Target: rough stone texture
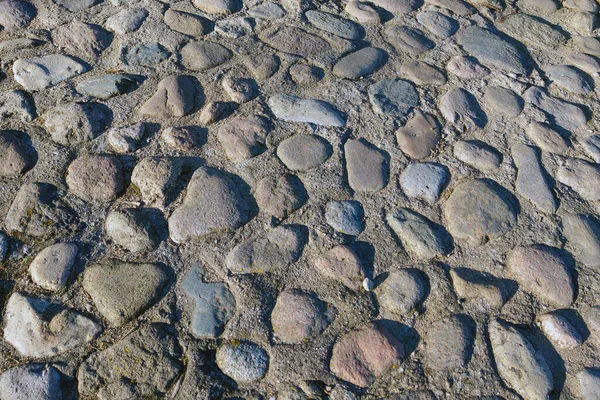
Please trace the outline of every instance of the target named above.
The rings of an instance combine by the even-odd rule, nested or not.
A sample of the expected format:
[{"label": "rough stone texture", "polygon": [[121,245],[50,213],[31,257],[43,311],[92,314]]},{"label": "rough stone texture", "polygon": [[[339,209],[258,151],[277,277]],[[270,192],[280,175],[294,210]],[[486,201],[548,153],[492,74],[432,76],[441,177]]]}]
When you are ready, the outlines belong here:
[{"label": "rough stone texture", "polygon": [[502,161],[502,155],[494,148],[482,142],[474,140],[469,141],[460,141],[455,143],[453,150],[454,156],[461,161],[473,167],[486,172],[495,170],[499,167]]},{"label": "rough stone texture", "polygon": [[339,281],[347,287],[356,290],[362,286],[362,282],[365,277],[366,273],[364,265],[356,252],[351,248],[345,245],[338,245],[329,250],[317,258],[314,262],[314,266],[320,273],[329,278]]},{"label": "rough stone texture", "polygon": [[210,21],[199,15],[171,9],[168,9],[164,15],[164,21],[171,29],[184,34],[196,37],[197,36],[201,36],[209,32],[210,26]]},{"label": "rough stone texture", "polygon": [[390,115],[402,118],[407,116],[413,107],[419,106],[419,96],[417,92],[409,82],[399,79],[384,79],[370,86],[368,90],[370,102],[375,112],[382,114]]},{"label": "rough stone texture", "polygon": [[253,342],[243,342],[242,343],[224,344],[217,350],[216,359],[217,364],[223,373],[239,383],[249,383],[261,379],[267,372],[269,361],[269,357],[266,351]]},{"label": "rough stone texture", "polygon": [[339,113],[330,104],[320,100],[308,99],[304,99],[292,96],[281,94],[277,94],[268,99],[268,104],[275,116],[279,119],[292,122],[304,122],[318,125],[336,127],[344,127],[345,121]]},{"label": "rough stone texture", "polygon": [[484,102],[488,114],[497,115],[509,118],[515,118],[519,116],[523,110],[524,104],[524,100],[511,90],[503,87],[495,86],[490,86],[485,89]]},{"label": "rough stone texture", "polygon": [[7,302],[4,315],[4,339],[14,347],[22,356],[35,358],[48,357],[67,352],[84,345],[99,335],[101,331],[100,325],[76,311],[64,308],[57,312],[54,305],[43,300],[31,297],[15,292],[11,296]]},{"label": "rough stone texture", "polygon": [[308,195],[301,180],[295,175],[287,174],[285,175],[265,178],[258,182],[255,189],[254,194],[261,213],[278,218],[285,218],[305,204],[308,199]]},{"label": "rough stone texture", "polygon": [[135,331],[121,341],[104,350],[92,354],[80,365],[77,374],[79,392],[85,396],[96,396],[102,399],[114,399],[163,397],[169,388],[184,369],[181,346],[177,343],[176,334],[173,329],[164,324],[155,323]]},{"label": "rough stone texture", "polygon": [[421,304],[425,300],[427,292],[427,288],[420,273],[415,270],[409,269],[402,269],[390,273],[381,285],[377,287],[376,292],[379,304],[382,309],[389,312],[397,318],[402,317],[408,314]]},{"label": "rough stone texture", "polygon": [[69,165],[66,178],[66,182],[69,188],[74,194],[83,199],[90,202],[105,202],[113,200],[121,193],[124,188],[124,183],[123,168],[121,163],[116,157],[110,156],[106,156],[87,155],[78,158]]},{"label": "rough stone texture", "polygon": [[59,400],[63,399],[63,393],[62,384],[63,379],[61,374],[57,369],[50,365],[46,364],[31,363],[12,368],[4,372],[0,376],[0,398],[8,400],[26,400],[30,399],[43,400]]},{"label": "rough stone texture", "polygon": [[333,74],[341,78],[352,79],[359,79],[372,73],[383,66],[387,60],[387,55],[382,49],[370,47],[366,47],[342,58],[333,66]]},{"label": "rough stone texture", "polygon": [[422,199],[430,203],[434,203],[438,200],[441,193],[449,178],[447,170],[444,166],[434,163],[411,163],[402,172],[399,177],[399,183],[404,193],[409,197]]},{"label": "rough stone texture", "polygon": [[400,362],[404,354],[404,347],[386,328],[373,324],[369,324],[359,329],[351,332],[338,339],[333,348],[330,364],[330,370],[339,378],[360,387],[368,387],[376,377],[380,375],[394,365]]},{"label": "rough stone texture", "polygon": [[27,90],[38,91],[56,85],[61,82],[86,72],[87,68],[82,63],[71,57],[58,54],[26,59],[19,59],[13,65],[13,73],[15,77],[15,81],[21,85]]},{"label": "rough stone texture", "polygon": [[458,296],[465,299],[483,299],[491,307],[496,308],[500,308],[510,299],[510,294],[506,282],[489,276],[476,271],[463,268],[450,269],[450,274],[455,291]]},{"label": "rough stone texture", "polygon": [[234,119],[220,127],[217,136],[226,153],[227,157],[234,162],[240,162],[249,159],[262,153],[266,148],[266,140],[271,128],[269,121],[265,117],[259,116],[255,116],[248,118],[240,118]]},{"label": "rough stone texture", "polygon": [[483,128],[487,122],[487,117],[474,96],[469,92],[462,88],[453,88],[441,97],[439,107],[441,112],[445,119],[460,129],[464,129],[473,130],[479,128]]},{"label": "rough stone texture", "polygon": [[525,100],[531,103],[545,112],[551,121],[560,127],[567,130],[574,130],[587,123],[587,118],[581,107],[551,96],[543,90],[534,86],[527,90],[524,94]]},{"label": "rough stone texture", "polygon": [[409,120],[405,126],[397,130],[396,137],[398,144],[401,150],[410,157],[416,159],[421,159],[427,157],[436,146],[440,138],[440,128],[439,123],[433,115],[424,113],[417,109],[413,118]]},{"label": "rough stone texture", "polygon": [[29,146],[25,145],[15,133],[10,131],[0,131],[0,177],[15,177],[21,175],[34,166],[35,162],[34,158],[32,156],[34,150]]},{"label": "rough stone texture", "polygon": [[285,343],[300,343],[306,340],[309,340],[321,334],[328,326],[333,316],[331,312],[323,301],[311,294],[297,290],[288,290],[279,294],[277,301],[271,315],[271,323],[275,337]]},{"label": "rough stone texture", "polygon": [[557,249],[542,245],[535,245],[526,247],[517,247],[508,254],[507,261],[507,270],[512,277],[519,282],[521,287],[553,306],[564,308],[569,307],[574,300],[575,292],[575,282],[567,263],[558,253]]},{"label": "rough stone texture", "polygon": [[14,0],[5,0],[0,3],[0,27],[5,30],[10,31],[26,27],[35,18],[37,11],[34,5],[26,1]]},{"label": "rough stone texture", "polygon": [[243,189],[236,185],[230,176],[217,169],[202,167],[194,173],[187,188],[186,195],[181,205],[174,210],[168,220],[170,238],[177,243],[181,243],[196,239],[215,231],[234,230],[245,224],[250,219],[250,205],[247,194]]},{"label": "rough stone texture", "polygon": [[517,40],[528,45],[540,47],[546,50],[553,50],[566,43],[566,36],[552,25],[541,19],[525,14],[513,14],[504,19],[498,25],[500,29]]},{"label": "rough stone texture", "polygon": [[353,190],[361,192],[377,192],[384,188],[388,182],[389,169],[388,162],[383,152],[368,142],[361,140],[348,140],[344,146],[346,158],[346,169],[348,177],[348,183]]},{"label": "rough stone texture", "polygon": [[229,49],[215,42],[203,41],[198,42],[191,42],[184,46],[180,51],[182,62],[185,67],[194,71],[204,71],[218,66],[230,60],[233,55]]},{"label": "rough stone texture", "polygon": [[200,90],[199,86],[193,78],[188,76],[170,76],[162,80],[158,85],[155,94],[142,105],[139,110],[140,114],[156,118],[167,118],[171,116],[180,117],[187,115],[197,106],[196,99]]},{"label": "rough stone texture", "polygon": [[30,264],[29,269],[33,282],[47,290],[56,291],[65,289],[68,281],[71,276],[72,271],[78,252],[78,248],[76,244],[72,243],[59,243],[47,247],[40,252],[38,254]]},{"label": "rough stone texture", "polygon": [[64,146],[74,146],[91,141],[100,135],[110,122],[111,116],[104,106],[97,103],[70,103],[65,105],[60,105],[49,110],[42,116],[45,128],[50,135],[53,141]]},{"label": "rough stone texture", "polygon": [[515,210],[513,197],[506,190],[490,180],[472,180],[463,182],[454,188],[450,196],[444,205],[444,212],[447,222],[446,226],[453,236],[472,245],[483,244],[489,240],[497,238],[505,234],[516,224],[517,214]]},{"label": "rough stone texture", "polygon": [[77,84],[76,89],[78,92],[88,96],[96,97],[102,99],[108,99],[135,90],[139,84],[139,76],[126,74],[107,74],[90,78]]},{"label": "rough stone texture", "polygon": [[99,312],[113,325],[120,326],[138,316],[150,307],[157,301],[170,278],[163,268],[152,264],[131,264],[114,262],[88,266],[83,276],[83,287],[90,296]]},{"label": "rough stone texture", "polygon": [[101,27],[96,25],[86,23],[76,20],[53,30],[52,39],[55,45],[64,49],[68,52],[76,56],[83,57],[89,59],[97,56],[110,45],[113,35]]},{"label": "rough stone texture", "polygon": [[358,235],[364,230],[364,210],[362,206],[359,202],[350,200],[344,201],[333,201],[328,203],[326,207],[325,217],[328,224],[337,231],[349,235]]},{"label": "rough stone texture", "polygon": [[490,340],[495,361],[500,375],[506,384],[524,398],[535,400],[542,400],[547,398],[554,385],[552,374],[548,365],[542,356],[518,330],[502,320],[492,321],[489,327]]},{"label": "rough stone texture", "polygon": [[600,266],[600,227],[596,219],[590,215],[576,214],[566,214],[562,219],[563,233],[567,240],[567,247],[577,260],[591,267],[596,267]]},{"label": "rough stone texture", "polygon": [[533,122],[526,127],[526,132],[530,139],[541,149],[548,152],[561,155],[565,154],[568,150],[569,146],[564,138],[558,133],[546,124],[538,122]]},{"label": "rough stone texture", "polygon": [[561,183],[572,188],[576,192],[583,198],[589,201],[595,201],[600,200],[600,170],[597,165],[581,159],[575,158],[568,158],[563,166],[558,168],[556,175],[556,179]]},{"label": "rough stone texture", "polygon": [[132,125],[110,129],[106,134],[109,143],[114,151],[118,153],[126,153],[136,151],[145,133],[145,125],[142,123],[138,123]]},{"label": "rough stone texture", "polygon": [[543,332],[555,345],[558,349],[572,349],[582,344],[582,340],[581,337],[577,331],[566,319],[555,313],[548,313],[538,317],[538,322]]},{"label": "rough stone texture", "polygon": [[35,106],[33,102],[23,91],[17,90],[8,90],[0,93],[0,117],[5,118],[18,118],[24,122],[31,122],[36,117]]},{"label": "rough stone texture", "polygon": [[139,161],[133,170],[131,178],[131,182],[139,188],[142,198],[147,205],[161,207],[168,205],[173,198],[173,191],[182,172],[182,164],[178,159],[154,157],[148,157]]},{"label": "rough stone texture", "polygon": [[457,370],[465,368],[471,356],[473,351],[475,328],[474,322],[468,315],[460,314],[444,318],[435,322],[429,327],[425,341],[425,360],[427,367],[435,371],[446,370]]},{"label": "rough stone texture", "polygon": [[286,166],[293,171],[298,170],[302,171],[317,167],[325,162],[331,155],[333,151],[330,144],[322,137],[314,135],[295,135],[279,143],[277,150],[277,155]]},{"label": "rough stone texture", "polygon": [[329,51],[331,47],[329,43],[322,38],[297,27],[281,25],[271,27],[260,32],[259,37],[263,42],[276,49],[283,52],[298,55],[304,57],[320,54]]},{"label": "rough stone texture", "polygon": [[141,252],[147,252],[155,248],[158,244],[160,240],[160,233],[161,224],[157,221],[155,216],[151,214],[150,210],[137,209],[127,208],[129,209],[115,210],[110,212],[107,216],[105,222],[105,228],[108,237],[118,245],[134,253]]},{"label": "rough stone texture", "polygon": [[548,183],[546,174],[540,162],[536,148],[522,144],[516,144],[511,149],[513,159],[518,170],[515,186],[518,193],[533,203],[536,207],[542,211],[550,214],[556,211],[558,205]]},{"label": "rough stone texture", "polygon": [[579,383],[580,391],[582,398],[586,398],[592,399],[600,397],[600,370],[591,368],[585,368],[577,374],[577,378]]}]

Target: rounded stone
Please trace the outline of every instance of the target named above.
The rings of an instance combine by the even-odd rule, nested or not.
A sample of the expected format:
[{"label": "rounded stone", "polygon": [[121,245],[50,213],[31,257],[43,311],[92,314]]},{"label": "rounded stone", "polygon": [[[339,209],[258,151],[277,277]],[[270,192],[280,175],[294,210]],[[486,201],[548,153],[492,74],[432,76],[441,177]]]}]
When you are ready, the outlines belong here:
[{"label": "rounded stone", "polygon": [[92,202],[96,201],[103,202],[114,200],[124,190],[124,178],[122,163],[115,157],[111,156],[85,155],[78,158],[72,162],[68,168],[66,178],[66,182],[70,190],[77,196],[87,201]]},{"label": "rounded stone", "polygon": [[402,317],[409,313],[425,300],[426,294],[426,287],[420,274],[417,270],[407,269],[402,269],[390,273],[383,283],[376,289],[377,296],[380,306],[385,310],[390,312],[396,317]]},{"label": "rounded stone", "polygon": [[30,265],[29,269],[33,282],[47,290],[56,291],[64,289],[71,275],[72,269],[78,253],[78,248],[76,244],[72,243],[58,243],[45,248],[36,256]]},{"label": "rounded stone", "polygon": [[341,233],[348,235],[359,235],[364,229],[364,211],[360,202],[351,200],[347,200],[345,201],[332,201],[327,204],[325,215],[326,221],[332,228]]},{"label": "rounded stone", "polygon": [[269,357],[266,351],[253,342],[236,342],[224,344],[216,351],[216,363],[223,373],[239,383],[251,383],[259,380],[266,374],[269,363]]},{"label": "rounded stone", "polygon": [[295,175],[288,174],[278,177],[268,177],[261,180],[257,185],[255,192],[255,198],[262,213],[278,218],[284,218],[305,204],[308,199],[308,195],[301,180]]},{"label": "rounded stone", "polygon": [[314,135],[295,135],[279,143],[277,150],[277,155],[286,166],[291,170],[296,171],[296,170],[303,171],[316,167],[324,163],[332,155],[332,149],[330,144],[322,137]]},{"label": "rounded stone", "polygon": [[280,294],[271,315],[271,323],[273,330],[274,336],[284,343],[299,343],[313,338],[321,334],[330,325],[331,319],[326,304],[314,295],[297,290],[286,290]]},{"label": "rounded stone", "polygon": [[370,101],[373,109],[376,113],[395,116],[401,118],[406,117],[411,110],[419,104],[419,96],[412,84],[407,81],[400,79],[384,79],[368,87],[368,92]]},{"label": "rounded stone", "polygon": [[431,163],[414,163],[407,166],[400,175],[399,180],[400,185],[405,194],[409,197],[422,199],[430,203],[435,203],[438,199],[444,186],[448,182],[449,176],[447,168],[441,164]]}]

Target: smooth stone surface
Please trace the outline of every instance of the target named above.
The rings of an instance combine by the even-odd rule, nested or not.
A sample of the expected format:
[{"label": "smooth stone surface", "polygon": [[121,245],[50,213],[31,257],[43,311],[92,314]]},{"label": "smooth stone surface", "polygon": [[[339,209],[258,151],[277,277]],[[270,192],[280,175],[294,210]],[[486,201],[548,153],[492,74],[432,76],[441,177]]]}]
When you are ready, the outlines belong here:
[{"label": "smooth stone surface", "polygon": [[154,304],[159,298],[170,278],[164,269],[152,264],[141,264],[114,263],[110,264],[98,264],[87,266],[83,275],[83,288],[89,294],[98,310],[112,325],[120,326],[139,316]]},{"label": "smooth stone surface", "polygon": [[436,67],[422,61],[410,60],[406,60],[401,64],[399,72],[401,77],[404,77],[418,85],[444,85],[447,81],[446,77],[442,71]]},{"label": "smooth stone surface", "polygon": [[282,94],[277,94],[270,97],[268,101],[268,105],[275,116],[279,119],[286,121],[311,123],[317,125],[332,127],[341,127],[345,126],[345,121],[338,111],[332,107],[329,103],[320,100],[310,99],[305,99],[293,96]]},{"label": "smooth stone surface", "polygon": [[333,150],[329,142],[320,136],[314,135],[299,135],[297,134],[281,142],[277,148],[277,155],[281,161],[285,164],[287,168],[293,171],[303,171],[320,166],[332,155]]},{"label": "smooth stone surface", "polygon": [[165,324],[155,323],[134,331],[122,340],[104,350],[93,353],[78,367],[77,376],[79,393],[83,396],[96,397],[103,399],[155,398],[163,397],[179,375],[184,369],[182,358],[182,350],[177,341],[177,335],[174,329]]},{"label": "smooth stone surface", "polygon": [[425,300],[427,293],[427,288],[420,273],[412,269],[402,269],[400,270],[391,272],[384,281],[375,291],[380,307],[384,310],[389,312],[397,318],[404,317],[421,304]]},{"label": "smooth stone surface", "polygon": [[557,201],[548,183],[547,175],[541,164],[536,148],[522,144],[516,144],[511,149],[513,160],[518,170],[515,185],[516,191],[522,196],[531,202],[541,211],[551,214],[555,212],[558,206]]},{"label": "smooth stone surface", "polygon": [[362,286],[362,282],[366,275],[366,271],[362,261],[353,249],[346,245],[337,245],[320,256],[315,260],[314,265],[318,272],[327,277],[340,282],[350,289],[358,290]]},{"label": "smooth stone surface", "polygon": [[206,13],[212,14],[227,15],[239,10],[242,6],[242,2],[239,0],[193,0],[192,2],[195,7],[202,11]]},{"label": "smooth stone surface", "polygon": [[244,342],[232,344],[228,343],[224,344],[217,349],[216,356],[216,364],[223,373],[239,383],[251,383],[259,380],[266,374],[269,364],[269,355],[263,348],[252,342]]},{"label": "smooth stone surface", "polygon": [[385,327],[371,323],[340,337],[334,345],[330,362],[330,371],[341,379],[362,388],[368,387],[375,379],[394,365],[398,364],[404,356],[404,347]]},{"label": "smooth stone surface", "polygon": [[286,217],[304,205],[308,199],[308,194],[301,180],[296,175],[288,174],[280,176],[266,177],[258,182],[255,189],[254,194],[261,213],[281,219]]},{"label": "smooth stone surface", "polygon": [[55,45],[64,49],[69,53],[90,59],[98,56],[112,43],[112,34],[103,28],[97,25],[85,23],[76,20],[65,25],[60,26],[52,31],[52,40]]},{"label": "smooth stone surface", "polygon": [[541,18],[537,18],[523,13],[509,15],[497,25],[502,31],[519,41],[529,46],[536,46],[546,50],[551,51],[566,43],[567,37],[558,29]]},{"label": "smooth stone surface", "polygon": [[283,7],[276,3],[267,1],[257,5],[253,7],[248,10],[248,15],[256,18],[267,19],[279,19],[284,17],[287,13]]},{"label": "smooth stone surface", "polygon": [[71,276],[73,267],[78,253],[78,246],[73,243],[58,243],[45,248],[34,258],[29,267],[29,271],[33,282],[46,290],[57,291],[65,289],[68,281]]},{"label": "smooth stone surface", "polygon": [[233,119],[228,123],[223,124],[218,130],[217,137],[223,147],[228,158],[234,162],[241,162],[252,158],[262,153],[266,150],[266,144],[267,136],[272,128],[269,120],[262,116],[254,116],[250,117]]},{"label": "smooth stone surface", "polygon": [[436,202],[439,198],[442,190],[449,180],[449,174],[447,168],[440,164],[434,163],[411,163],[400,174],[399,179],[399,183],[405,195],[412,198],[422,199],[431,204]]},{"label": "smooth stone surface", "polygon": [[314,10],[310,10],[305,13],[305,15],[308,21],[317,28],[346,39],[353,40],[357,40],[361,39],[362,35],[361,29],[359,25],[353,22],[329,13]]},{"label": "smooth stone surface", "polygon": [[452,88],[440,98],[439,109],[445,119],[460,129],[473,130],[479,128],[484,128],[487,123],[487,117],[485,113],[481,108],[476,98],[469,92],[462,88]]},{"label": "smooth stone surface", "polygon": [[72,193],[86,201],[91,202],[106,202],[111,201],[117,198],[124,188],[124,176],[123,167],[119,159],[113,156],[85,155],[74,160],[69,166],[67,171],[66,180],[67,185]]},{"label": "smooth stone surface", "polygon": [[250,203],[244,189],[235,184],[231,177],[227,174],[214,168],[200,167],[193,175],[187,188],[187,192],[182,204],[175,209],[168,220],[170,238],[177,243],[182,243],[198,239],[203,236],[217,231],[234,230],[245,224],[250,219]]},{"label": "smooth stone surface", "polygon": [[160,81],[157,87],[155,94],[142,105],[138,112],[143,115],[156,118],[181,117],[190,114],[199,104],[195,103],[201,90],[201,88],[195,79],[190,76],[180,75],[178,76],[169,76]]},{"label": "smooth stone surface", "polygon": [[489,335],[494,358],[499,374],[506,384],[524,398],[534,400],[542,400],[547,399],[554,385],[553,377],[550,369],[543,357],[532,345],[521,332],[504,321],[498,320],[491,322],[489,329]]},{"label": "smooth stone surface", "polygon": [[74,146],[91,141],[99,136],[110,123],[111,117],[109,110],[105,106],[98,103],[70,103],[52,108],[42,115],[44,127],[53,141],[64,146]]},{"label": "smooth stone surface", "polygon": [[467,299],[483,299],[490,307],[500,309],[510,298],[510,294],[505,281],[497,279],[477,271],[464,268],[456,268],[449,271],[455,292],[460,298]]},{"label": "smooth stone surface", "polygon": [[391,43],[400,50],[415,56],[432,49],[435,47],[435,42],[425,36],[423,32],[418,29],[401,25],[393,25],[385,30],[385,34]]},{"label": "smooth stone surface", "polygon": [[299,290],[287,290],[280,293],[271,314],[271,324],[273,328],[273,334],[280,342],[293,344],[302,342],[313,338],[320,335],[329,325],[333,316],[331,311],[324,302],[311,293],[304,292]]},{"label": "smooth stone surface", "polygon": [[25,139],[24,135],[17,136],[14,131],[0,131],[0,177],[7,177],[11,178],[20,176],[29,170],[35,165],[36,161],[33,155],[35,150],[30,146],[25,144],[21,139]]},{"label": "smooth stone surface", "polygon": [[581,371],[577,373],[577,377],[580,389],[580,392],[583,399],[596,399],[600,397],[600,369],[586,368]]},{"label": "smooth stone surface", "polygon": [[562,217],[563,234],[567,240],[566,246],[577,260],[591,267],[600,267],[600,226],[595,217],[590,215],[578,214],[567,214]]},{"label": "smooth stone surface", "polygon": [[266,234],[243,242],[234,247],[228,254],[225,259],[225,263],[228,269],[234,274],[253,273],[261,273],[276,272],[285,268],[298,260],[307,241],[305,234],[300,226],[294,225],[281,225],[272,229]]},{"label": "smooth stone surface", "polygon": [[579,106],[572,104],[551,96],[545,91],[537,87],[533,86],[524,93],[525,100],[531,103],[545,112],[551,122],[567,130],[574,130],[587,123],[587,118],[584,112]]},{"label": "smooth stone surface", "polygon": [[411,83],[401,79],[384,79],[375,83],[368,88],[369,99],[373,109],[376,113],[395,116],[401,118],[406,117],[413,108],[419,106],[419,95]]},{"label": "smooth stone surface", "polygon": [[600,162],[600,135],[596,134],[588,136],[578,140],[580,143],[584,150],[590,158],[592,158],[596,163]]},{"label": "smooth stone surface", "polygon": [[381,22],[381,18],[376,8],[375,8],[366,2],[354,0],[349,0],[351,1],[347,2],[344,10],[357,21],[362,24],[378,24]]},{"label": "smooth stone surface", "polygon": [[565,65],[556,65],[544,68],[549,80],[559,87],[573,93],[583,95],[590,94],[594,88],[593,80],[578,69],[574,67]]},{"label": "smooth stone surface", "polygon": [[194,37],[200,36],[209,33],[211,22],[207,19],[199,15],[177,10],[169,9],[164,13],[164,22],[172,30]]},{"label": "smooth stone surface", "polygon": [[138,76],[125,74],[107,74],[94,77],[83,81],[77,84],[76,89],[78,92],[85,95],[102,99],[107,99],[130,92],[136,89],[139,85]]},{"label": "smooth stone surface", "polygon": [[416,110],[414,116],[408,121],[404,127],[399,128],[396,132],[396,137],[398,145],[403,152],[410,157],[416,159],[422,159],[428,157],[432,151],[436,148],[440,138],[440,124],[433,115],[424,113],[420,110]]},{"label": "smooth stone surface", "polygon": [[510,89],[497,86],[489,86],[485,88],[484,101],[484,105],[488,114],[492,115],[496,115],[508,118],[515,118],[519,116],[523,110],[524,104],[523,99]]},{"label": "smooth stone surface", "polygon": [[61,373],[55,368],[48,364],[31,363],[11,368],[0,374],[0,397],[4,400],[59,400],[63,399],[63,379]]},{"label": "smooth stone surface", "polygon": [[359,79],[369,75],[384,65],[387,61],[387,53],[382,49],[371,47],[366,47],[343,57],[333,66],[333,74],[338,77],[348,79]]},{"label": "smooth stone surface", "polygon": [[236,302],[233,295],[225,283],[215,282],[204,282],[202,278],[202,273],[199,267],[192,267],[186,274],[182,281],[181,286],[189,301],[193,303],[190,327],[191,333],[198,338],[214,338],[219,336],[223,331],[225,326],[234,315],[236,307]]},{"label": "smooth stone surface", "polygon": [[527,53],[516,47],[505,38],[486,29],[476,26],[472,26],[465,29],[458,37],[458,43],[471,55],[475,57],[485,64],[488,64],[508,72],[525,75],[529,75],[531,69]]},{"label": "smooth stone surface", "polygon": [[555,154],[564,155],[569,150],[569,146],[566,140],[561,135],[546,124],[538,122],[533,122],[527,126],[525,131],[528,137],[542,150]]},{"label": "smooth stone surface", "polygon": [[347,235],[359,235],[364,229],[364,210],[360,202],[351,200],[346,200],[344,201],[331,201],[327,203],[325,215],[326,221],[331,227],[337,231]]},{"label": "smooth stone surface", "polygon": [[471,245],[481,245],[490,240],[500,237],[512,229],[517,221],[517,213],[514,205],[516,201],[508,191],[491,180],[474,180],[464,181],[454,188],[443,207],[445,217],[447,222],[446,227],[454,237],[464,241]]},{"label": "smooth stone surface", "polygon": [[144,8],[133,8],[135,9],[123,10],[113,15],[106,20],[105,25],[106,27],[116,33],[121,35],[133,32],[139,29],[142,24],[149,14],[148,10]]},{"label": "smooth stone surface", "polygon": [[416,16],[417,21],[431,33],[439,38],[447,38],[453,35],[458,29],[460,27],[458,22],[454,19],[436,11],[421,11]]},{"label": "smooth stone surface", "polygon": [[480,79],[484,78],[490,74],[490,70],[480,64],[475,58],[468,56],[455,56],[450,59],[446,66],[446,69],[448,73],[456,76],[462,79]]},{"label": "smooth stone surface", "polygon": [[559,349],[572,349],[582,344],[582,340],[581,337],[575,328],[563,317],[556,313],[548,313],[537,317],[538,323],[542,331],[549,340]]},{"label": "smooth stone surface", "polygon": [[453,150],[454,156],[461,161],[473,167],[486,172],[496,170],[501,164],[503,159],[502,154],[492,147],[482,142],[475,140],[469,140],[467,141],[459,141],[455,143]]},{"label": "smooth stone surface", "polygon": [[183,47],[180,52],[182,62],[185,67],[192,70],[201,72],[224,64],[232,58],[233,54],[229,49],[215,42],[203,41],[196,42],[190,42]]},{"label": "smooth stone surface", "polygon": [[87,71],[87,67],[75,59],[71,57],[58,54],[48,55],[40,57],[25,59],[18,59],[13,65],[13,72],[15,81],[29,91],[39,91],[56,85],[61,82],[83,73]]},{"label": "smooth stone surface", "polygon": [[381,190],[387,185],[389,176],[389,167],[387,159],[382,151],[370,143],[362,140],[349,140],[345,143],[344,148],[346,159],[346,168],[349,186],[355,191],[364,192],[376,192]]},{"label": "smooth stone surface", "polygon": [[406,208],[400,208],[395,211],[387,215],[386,220],[400,241],[407,252],[419,259],[429,260],[449,253],[452,247],[451,240],[443,227],[434,223],[422,215],[416,212]]},{"label": "smooth stone surface", "polygon": [[565,308],[569,307],[574,300],[575,292],[575,282],[567,263],[555,248],[543,245],[517,246],[507,255],[507,271],[520,285],[524,289],[554,307]]},{"label": "smooth stone surface", "polygon": [[41,183],[36,182],[22,185],[15,197],[6,215],[5,222],[5,227],[8,233],[18,233],[39,238],[47,238],[54,235],[64,234],[75,229],[77,218],[76,212],[64,202],[56,187],[48,183]]},{"label": "smooth stone surface", "polygon": [[155,42],[140,44],[128,49],[124,52],[123,57],[125,64],[132,66],[142,66],[153,67],[165,60],[166,60],[172,53],[159,43]]},{"label": "smooth stone surface", "polygon": [[558,168],[556,175],[556,179],[561,183],[568,186],[576,192],[583,198],[589,201],[595,201],[600,200],[600,170],[596,164],[577,158],[568,158],[564,164]]},{"label": "smooth stone surface", "polygon": [[430,325],[425,338],[425,362],[427,367],[435,371],[454,371],[462,369],[466,367],[473,352],[475,329],[475,324],[472,318],[464,314],[459,314],[450,316],[434,322]]},{"label": "smooth stone surface", "polygon": [[44,300],[31,297],[16,292],[11,295],[6,304],[4,318],[4,339],[10,344],[24,357],[38,358],[49,357],[64,353],[84,345],[98,336],[101,330],[100,325],[75,310],[63,308],[57,313],[52,304]]}]

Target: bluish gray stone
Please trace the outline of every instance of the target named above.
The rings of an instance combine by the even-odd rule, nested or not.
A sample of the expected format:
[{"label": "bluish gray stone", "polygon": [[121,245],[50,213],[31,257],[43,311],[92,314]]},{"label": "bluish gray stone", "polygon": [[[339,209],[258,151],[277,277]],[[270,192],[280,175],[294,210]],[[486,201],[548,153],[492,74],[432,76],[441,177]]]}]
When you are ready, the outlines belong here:
[{"label": "bluish gray stone", "polygon": [[344,234],[351,235],[359,235],[364,229],[364,211],[360,202],[352,200],[346,200],[344,201],[331,201],[327,204],[325,216],[327,223],[335,230]]},{"label": "bluish gray stone", "polygon": [[311,24],[320,29],[340,37],[351,40],[359,40],[362,36],[360,25],[354,22],[329,13],[314,10],[310,10],[305,13],[306,17]]},{"label": "bluish gray stone", "polygon": [[46,364],[30,363],[9,369],[0,375],[0,398],[4,400],[63,400],[62,377],[59,371],[51,365]]},{"label": "bluish gray stone", "polygon": [[569,131],[574,130],[587,123],[587,118],[583,110],[578,106],[557,98],[551,96],[544,90],[535,86],[533,86],[524,93],[524,99],[539,108],[547,114],[551,122]]},{"label": "bluish gray stone", "polygon": [[406,117],[413,107],[417,107],[419,103],[419,95],[412,84],[407,81],[400,79],[384,79],[368,87],[368,93],[371,104],[375,112],[382,114],[390,115],[402,118]]},{"label": "bluish gray stone", "polygon": [[124,55],[124,60],[126,64],[133,66],[139,65],[144,66],[153,67],[167,59],[172,54],[165,47],[155,41],[154,43],[141,44],[128,49]]},{"label": "bluish gray stone", "polygon": [[246,342],[239,343],[228,343],[223,345],[217,350],[216,357],[216,363],[223,373],[239,383],[248,383],[256,381],[260,379],[266,374],[269,363],[269,357],[266,351],[253,342]]},{"label": "bluish gray stone", "polygon": [[218,337],[223,331],[226,324],[234,315],[236,306],[235,299],[225,283],[207,283],[202,280],[202,271],[197,267],[192,267],[185,276],[181,284],[182,288],[190,300],[194,305],[191,312],[192,315],[190,328],[193,335],[198,338],[211,338]]},{"label": "bluish gray stone", "polygon": [[456,20],[436,11],[423,11],[418,13],[416,17],[419,23],[436,36],[440,38],[447,38],[453,35],[457,31],[460,26]]},{"label": "bluish gray stone", "polygon": [[405,194],[409,197],[420,198],[430,203],[434,203],[438,200],[444,185],[448,182],[449,178],[448,169],[442,165],[434,163],[412,163],[405,168],[400,175],[399,180],[400,185]]},{"label": "bluish gray stone", "polygon": [[387,53],[381,49],[372,47],[366,47],[343,57],[333,66],[333,74],[341,78],[352,79],[357,79],[369,75],[384,65],[387,61]]},{"label": "bluish gray stone", "polygon": [[425,36],[421,30],[403,25],[393,25],[385,30],[385,33],[389,41],[399,49],[412,55],[418,55],[434,48],[436,44],[432,40]]}]

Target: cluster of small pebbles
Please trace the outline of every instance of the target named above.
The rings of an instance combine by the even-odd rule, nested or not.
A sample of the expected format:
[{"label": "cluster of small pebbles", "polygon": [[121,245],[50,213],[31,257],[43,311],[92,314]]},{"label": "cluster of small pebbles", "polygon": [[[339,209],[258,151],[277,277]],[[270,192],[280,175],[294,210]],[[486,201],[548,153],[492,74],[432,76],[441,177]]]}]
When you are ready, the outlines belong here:
[{"label": "cluster of small pebbles", "polygon": [[525,399],[600,399],[600,106],[596,84],[600,76],[599,0],[0,0],[0,365],[0,400],[119,399]]}]

